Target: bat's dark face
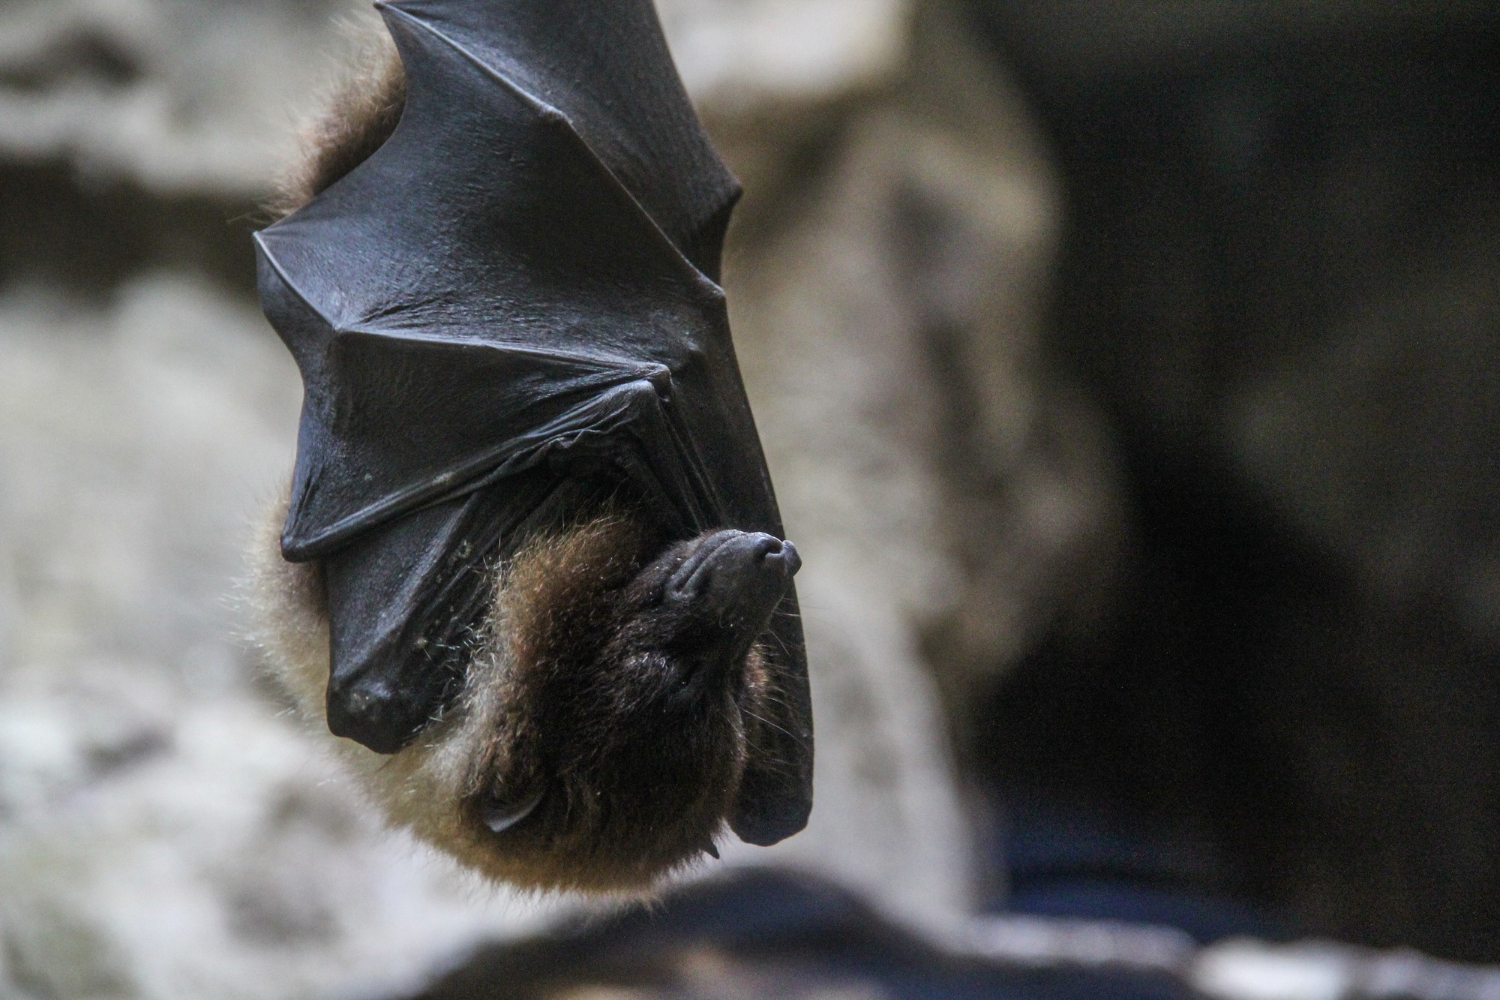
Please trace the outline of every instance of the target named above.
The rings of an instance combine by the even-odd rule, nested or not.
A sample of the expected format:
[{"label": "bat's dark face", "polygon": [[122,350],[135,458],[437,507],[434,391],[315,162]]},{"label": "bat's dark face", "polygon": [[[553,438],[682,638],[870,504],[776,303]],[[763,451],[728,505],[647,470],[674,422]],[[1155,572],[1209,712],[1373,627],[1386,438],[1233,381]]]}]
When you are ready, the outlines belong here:
[{"label": "bat's dark face", "polygon": [[503,636],[495,648],[505,657],[503,709],[486,752],[480,756],[465,808],[475,834],[518,863],[555,870],[558,881],[599,887],[636,885],[711,848],[734,799],[757,728],[774,712],[768,674],[756,646],[800,561],[792,545],[764,534],[725,530],[672,545],[641,566],[639,529],[626,518],[606,517],[533,544],[519,553],[503,580],[496,626]]}]

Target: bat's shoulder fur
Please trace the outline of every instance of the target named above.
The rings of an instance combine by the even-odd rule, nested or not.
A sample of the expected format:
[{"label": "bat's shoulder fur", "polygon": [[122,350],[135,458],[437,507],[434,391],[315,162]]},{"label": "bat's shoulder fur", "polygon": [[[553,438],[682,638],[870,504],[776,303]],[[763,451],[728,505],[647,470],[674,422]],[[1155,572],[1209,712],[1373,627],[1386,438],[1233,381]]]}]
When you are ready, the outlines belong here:
[{"label": "bat's shoulder fur", "polygon": [[322,108],[299,129],[297,155],[278,178],[267,206],[268,214],[278,219],[290,214],[354,169],[378,149],[393,134],[405,107],[406,81],[404,69],[393,42],[383,31],[361,39],[360,54],[350,63],[350,68],[330,86]]}]

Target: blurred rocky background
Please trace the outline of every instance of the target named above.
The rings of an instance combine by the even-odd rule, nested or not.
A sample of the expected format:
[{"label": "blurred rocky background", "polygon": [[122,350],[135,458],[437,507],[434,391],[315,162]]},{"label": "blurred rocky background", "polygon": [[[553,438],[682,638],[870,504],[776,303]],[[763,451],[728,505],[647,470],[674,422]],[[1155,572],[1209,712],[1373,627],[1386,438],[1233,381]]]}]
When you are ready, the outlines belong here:
[{"label": "blurred rocky background", "polygon": [[[808,558],[801,578],[820,750],[813,824],[781,847],[726,850],[725,866],[772,864],[816,872],[854,890],[890,919],[931,930],[977,908],[1188,926],[1223,905],[1253,911],[1266,933],[1418,947],[1453,960],[1500,961],[1500,482],[1495,442],[1500,423],[1500,14],[1491,3],[1340,0],[658,0],[682,76],[747,193],[732,230],[725,275],[738,349],[790,533]],[[379,826],[259,681],[233,591],[248,525],[290,467],[301,387],[293,365],[255,307],[249,233],[299,117],[372,16],[339,0],[5,0],[0,3],[0,995],[27,998],[269,998],[397,995],[480,940],[521,936],[567,911],[480,886]]]}]

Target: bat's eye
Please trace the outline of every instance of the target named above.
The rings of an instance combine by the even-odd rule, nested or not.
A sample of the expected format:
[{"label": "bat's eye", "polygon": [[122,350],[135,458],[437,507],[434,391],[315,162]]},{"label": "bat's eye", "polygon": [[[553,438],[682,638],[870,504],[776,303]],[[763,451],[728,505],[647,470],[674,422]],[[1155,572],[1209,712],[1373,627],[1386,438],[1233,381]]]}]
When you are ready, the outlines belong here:
[{"label": "bat's eye", "polygon": [[724,678],[726,664],[714,649],[673,658],[667,693],[674,701],[697,699],[707,691],[715,688],[717,682]]},{"label": "bat's eye", "polygon": [[661,581],[651,588],[644,596],[642,606],[645,609],[654,609],[661,606],[666,596],[666,588],[665,581]]}]

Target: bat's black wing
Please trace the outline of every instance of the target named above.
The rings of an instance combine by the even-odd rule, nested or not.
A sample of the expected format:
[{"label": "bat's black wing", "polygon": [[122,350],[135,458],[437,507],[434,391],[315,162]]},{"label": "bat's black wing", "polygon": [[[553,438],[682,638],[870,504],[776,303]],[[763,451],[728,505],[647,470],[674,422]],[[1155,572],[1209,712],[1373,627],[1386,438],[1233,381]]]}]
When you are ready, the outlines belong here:
[{"label": "bat's black wing", "polygon": [[[400,124],[382,148],[298,212],[257,235],[262,302],[303,372],[305,395],[291,508],[281,541],[286,558],[324,560],[332,630],[331,727],[389,753],[409,741],[452,692],[458,633],[487,595],[466,581],[529,522],[565,506],[587,481],[626,480],[673,536],[724,526],[783,534],[774,497],[735,359],[717,275],[722,236],[739,188],[711,149],[675,74],[650,0],[402,0],[379,5],[405,64],[408,97]],[[812,738],[801,631],[793,592],[774,618],[772,647],[795,722],[763,761],[752,762],[732,827],[750,842],[771,843],[801,828],[810,807]]]}]

